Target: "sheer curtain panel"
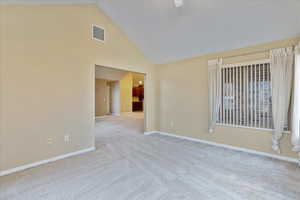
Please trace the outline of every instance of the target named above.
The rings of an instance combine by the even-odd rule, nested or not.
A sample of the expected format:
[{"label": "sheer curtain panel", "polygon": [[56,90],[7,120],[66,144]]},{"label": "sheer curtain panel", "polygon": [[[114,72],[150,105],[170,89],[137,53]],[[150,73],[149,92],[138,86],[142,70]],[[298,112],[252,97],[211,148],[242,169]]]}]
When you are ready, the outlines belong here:
[{"label": "sheer curtain panel", "polygon": [[294,81],[293,90],[294,88],[293,97],[293,101],[292,120],[292,125],[291,129],[292,133],[292,137],[293,151],[298,152],[300,157],[300,42],[295,48],[295,62],[294,77]]},{"label": "sheer curtain panel", "polygon": [[221,82],[220,78],[221,74],[221,67],[222,61],[221,59],[218,59],[214,60],[209,60],[208,63],[208,74],[209,94],[209,132],[213,134],[218,118],[221,100]]},{"label": "sheer curtain panel", "polygon": [[284,130],[287,126],[288,113],[291,93],[292,79],[293,68],[294,62],[294,52],[292,46],[287,48],[283,48],[271,50],[270,55],[271,84],[272,86],[271,92],[272,100],[272,105],[273,127],[274,127],[272,139],[272,148],[275,152],[280,153],[280,148],[279,144]]}]

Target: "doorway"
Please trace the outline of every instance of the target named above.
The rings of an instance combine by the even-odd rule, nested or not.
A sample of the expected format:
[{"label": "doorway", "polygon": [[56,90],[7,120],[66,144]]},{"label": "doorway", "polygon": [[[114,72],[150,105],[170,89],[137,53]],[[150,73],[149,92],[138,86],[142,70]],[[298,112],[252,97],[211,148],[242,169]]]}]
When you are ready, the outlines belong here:
[{"label": "doorway", "polygon": [[132,111],[135,112],[143,112],[144,110],[144,76],[143,74],[139,74],[135,73],[134,75],[133,73],[133,80],[132,97]]},{"label": "doorway", "polygon": [[96,123],[100,123],[106,120],[120,120],[120,117],[126,117],[126,120],[133,121],[137,119],[142,120],[143,124],[143,130],[139,132],[144,132],[145,122],[145,99],[145,80],[146,74],[112,68],[108,67],[101,66],[95,65],[95,115]]}]

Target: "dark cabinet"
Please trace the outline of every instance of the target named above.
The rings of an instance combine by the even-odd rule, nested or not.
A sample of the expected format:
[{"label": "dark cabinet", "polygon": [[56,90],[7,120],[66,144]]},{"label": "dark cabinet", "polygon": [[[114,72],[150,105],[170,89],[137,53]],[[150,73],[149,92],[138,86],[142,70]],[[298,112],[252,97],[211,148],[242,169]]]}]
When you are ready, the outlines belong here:
[{"label": "dark cabinet", "polygon": [[137,102],[133,102],[132,107],[132,111],[143,111],[143,102],[141,101]]},{"label": "dark cabinet", "polygon": [[140,87],[134,87],[132,91],[133,98],[134,97],[138,97],[139,99],[139,101],[143,101],[144,97],[144,87],[142,86],[138,86]]}]

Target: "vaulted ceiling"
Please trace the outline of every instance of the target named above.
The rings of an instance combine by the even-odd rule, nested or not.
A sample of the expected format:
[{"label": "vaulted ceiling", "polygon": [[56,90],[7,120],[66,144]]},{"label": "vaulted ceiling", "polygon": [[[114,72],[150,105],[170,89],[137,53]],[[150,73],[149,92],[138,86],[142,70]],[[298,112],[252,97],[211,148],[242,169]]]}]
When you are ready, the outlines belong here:
[{"label": "vaulted ceiling", "polygon": [[[300,0],[184,0],[183,6],[178,8],[174,7],[174,0],[94,0],[100,8],[126,33],[128,37],[136,43],[146,56],[150,58],[154,63],[162,63],[212,53],[278,40],[300,36]],[[93,0],[52,0],[54,2],[72,2],[77,3],[92,2]],[[50,0],[30,0],[34,2]],[[23,1],[21,0],[9,0],[12,1]]]},{"label": "vaulted ceiling", "polygon": [[184,0],[184,6],[176,9],[172,0],[128,0],[124,1],[116,0],[98,0],[99,6],[126,32],[130,39],[136,42],[144,53],[147,56],[156,63],[178,60],[195,56],[258,44],[260,43],[300,36],[300,0]]}]

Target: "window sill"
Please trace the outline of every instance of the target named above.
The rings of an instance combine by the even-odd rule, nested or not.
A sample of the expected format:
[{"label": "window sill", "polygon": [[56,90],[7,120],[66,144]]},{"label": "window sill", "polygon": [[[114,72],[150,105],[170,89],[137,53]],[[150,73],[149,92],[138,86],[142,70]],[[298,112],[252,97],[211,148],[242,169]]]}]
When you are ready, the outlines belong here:
[{"label": "window sill", "polygon": [[[273,131],[273,129],[260,128],[254,127],[250,127],[235,125],[231,125],[218,123],[215,125],[220,126],[222,126],[235,128],[250,129],[259,131],[263,131],[272,133]],[[284,134],[289,134],[292,132],[288,131],[283,131]]]}]

